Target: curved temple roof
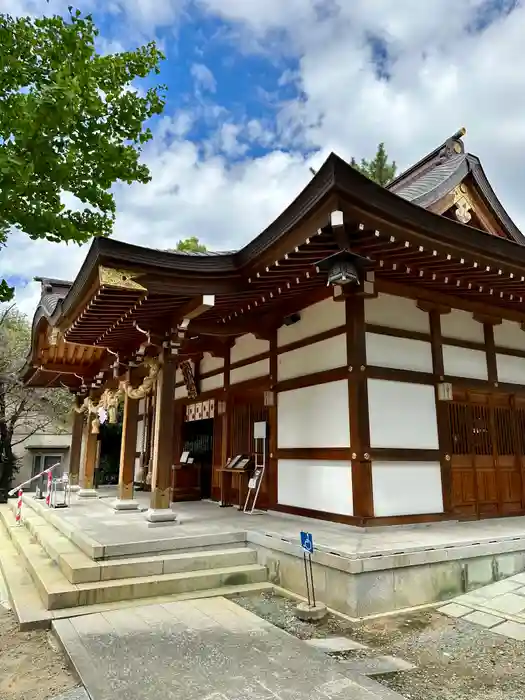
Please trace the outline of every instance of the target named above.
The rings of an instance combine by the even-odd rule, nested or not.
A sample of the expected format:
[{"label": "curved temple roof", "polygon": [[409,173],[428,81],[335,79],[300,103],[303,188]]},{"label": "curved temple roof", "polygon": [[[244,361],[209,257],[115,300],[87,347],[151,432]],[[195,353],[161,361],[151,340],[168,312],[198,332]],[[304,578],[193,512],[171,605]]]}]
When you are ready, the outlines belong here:
[{"label": "curved temple roof", "polygon": [[[479,303],[496,307],[525,321],[522,303],[525,297],[525,239],[504,211],[485,178],[478,159],[465,153],[460,132],[396,179],[386,190],[369,180],[336,155],[332,153],[300,194],[264,231],[238,251],[197,254],[160,251],[105,238],[94,239],[75,282],[42,279],[43,294],[33,322],[35,335],[42,319],[62,333],[66,344],[125,354],[144,342],[144,329],[155,334],[176,326],[178,317],[194,305],[199,295],[214,295],[215,301],[190,327],[188,353],[222,348],[209,338],[259,331],[267,321],[275,324],[287,314],[308,305],[310,299],[327,295],[326,280],[319,274],[315,263],[345,247],[375,260],[376,277],[389,283],[408,282],[436,293],[479,298]],[[499,237],[425,210],[461,182],[468,172],[490,208],[506,228],[509,238]],[[337,210],[343,211],[345,223],[339,230],[330,224],[330,214]],[[436,262],[446,271],[436,275]],[[33,354],[33,364],[41,361]]]}]

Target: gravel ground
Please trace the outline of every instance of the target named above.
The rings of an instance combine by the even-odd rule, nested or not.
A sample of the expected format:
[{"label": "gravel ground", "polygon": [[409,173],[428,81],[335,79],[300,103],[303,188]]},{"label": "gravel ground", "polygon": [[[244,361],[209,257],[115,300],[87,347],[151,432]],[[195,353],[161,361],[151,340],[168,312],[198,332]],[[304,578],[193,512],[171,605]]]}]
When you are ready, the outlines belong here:
[{"label": "gravel ground", "polygon": [[50,633],[43,630],[20,632],[14,614],[0,606],[0,700],[47,700],[58,694],[75,687],[77,683],[67,668],[64,657]]},{"label": "gravel ground", "polygon": [[293,615],[294,602],[270,592],[235,598],[236,603],[301,639],[332,636],[346,636],[370,647],[367,651],[350,652],[332,655],[341,660],[387,655],[399,657],[417,666],[415,670],[374,677],[379,682],[403,695],[409,700],[525,700],[525,643],[511,640],[469,623],[448,618],[434,611],[428,611],[353,623],[332,615],[319,623],[304,623]]}]

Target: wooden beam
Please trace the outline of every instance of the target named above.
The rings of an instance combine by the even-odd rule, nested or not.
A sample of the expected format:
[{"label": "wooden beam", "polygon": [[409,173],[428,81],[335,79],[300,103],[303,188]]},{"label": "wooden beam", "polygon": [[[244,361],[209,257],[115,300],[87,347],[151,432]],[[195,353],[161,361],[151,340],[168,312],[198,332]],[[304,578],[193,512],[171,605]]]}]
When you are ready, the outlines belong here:
[{"label": "wooden beam", "polygon": [[130,398],[126,393],[124,401],[124,410],[122,432],[120,458],[119,470],[118,501],[129,501],[133,499],[133,490],[138,426],[139,400]]},{"label": "wooden beam", "polygon": [[215,295],[211,294],[204,294],[206,295],[197,296],[179,308],[175,310],[173,319],[175,323],[182,322],[186,320],[191,321],[215,306]]},{"label": "wooden beam", "polygon": [[84,413],[78,413],[75,411],[73,415],[73,423],[69,462],[69,482],[70,486],[77,487],[79,483],[80,466],[82,446],[82,439],[84,419]]},{"label": "wooden beam", "polygon": [[[176,380],[176,359],[167,352],[162,352],[161,364],[157,378],[157,387],[155,405],[154,442],[152,461],[152,471],[150,509],[146,517],[153,522],[160,520],[174,520],[176,515],[170,513],[170,499],[171,473],[173,461],[173,432],[175,413],[175,404],[174,399]],[[164,516],[157,511],[165,511]]]},{"label": "wooden beam", "polygon": [[487,369],[488,382],[498,383],[498,373],[494,331],[494,324],[490,323],[485,323],[483,324]]},{"label": "wooden beam", "polygon": [[345,301],[346,319],[346,329],[348,376],[348,390],[350,429],[350,433],[353,504],[354,517],[374,517],[374,510],[372,475],[372,463],[370,457],[370,437],[368,391],[366,373],[366,337],[365,330],[364,297],[355,295],[347,297]]},{"label": "wooden beam", "polygon": [[441,315],[447,314],[451,313],[451,306],[437,303],[429,300],[418,299],[416,303],[417,308],[422,311],[428,313],[435,312]]},{"label": "wooden beam", "polygon": [[434,380],[434,387],[436,407],[436,415],[441,473],[443,506],[445,513],[451,512],[452,486],[452,481],[449,438],[446,402],[440,400],[438,393],[438,384],[443,381],[445,373],[443,354],[443,347],[441,329],[441,320],[439,310],[431,310],[429,314],[431,348]]}]

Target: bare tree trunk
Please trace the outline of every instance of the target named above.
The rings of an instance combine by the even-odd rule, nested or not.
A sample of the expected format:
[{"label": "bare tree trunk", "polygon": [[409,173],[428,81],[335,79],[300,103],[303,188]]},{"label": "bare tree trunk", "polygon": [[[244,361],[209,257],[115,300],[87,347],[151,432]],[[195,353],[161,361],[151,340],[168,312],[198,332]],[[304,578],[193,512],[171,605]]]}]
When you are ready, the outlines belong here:
[{"label": "bare tree trunk", "polygon": [[0,503],[7,502],[7,494],[16,471],[17,464],[12,448],[12,432],[8,423],[6,413],[5,384],[0,381]]}]

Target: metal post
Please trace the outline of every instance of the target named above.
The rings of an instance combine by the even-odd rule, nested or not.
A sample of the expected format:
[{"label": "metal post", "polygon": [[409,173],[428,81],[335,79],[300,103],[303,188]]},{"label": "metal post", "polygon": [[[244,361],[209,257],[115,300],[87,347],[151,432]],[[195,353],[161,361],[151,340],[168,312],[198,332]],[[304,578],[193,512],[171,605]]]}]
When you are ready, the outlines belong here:
[{"label": "metal post", "polygon": [[306,585],[308,602],[309,607],[311,607],[311,603],[310,588],[309,581],[307,564],[306,553],[304,553],[303,556],[305,572]]},{"label": "metal post", "polygon": [[313,577],[312,558],[310,553],[309,556],[309,567],[310,573],[311,587],[312,593],[313,605],[314,609],[316,607],[315,596],[314,581]]}]

